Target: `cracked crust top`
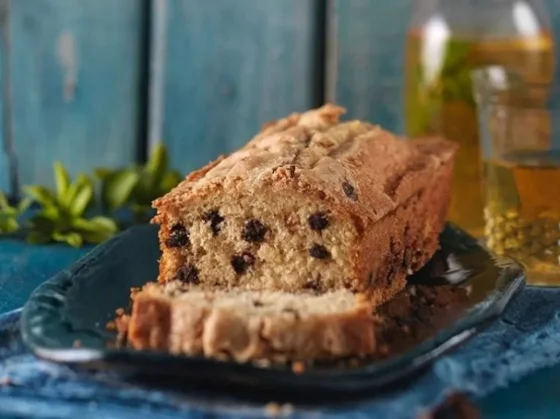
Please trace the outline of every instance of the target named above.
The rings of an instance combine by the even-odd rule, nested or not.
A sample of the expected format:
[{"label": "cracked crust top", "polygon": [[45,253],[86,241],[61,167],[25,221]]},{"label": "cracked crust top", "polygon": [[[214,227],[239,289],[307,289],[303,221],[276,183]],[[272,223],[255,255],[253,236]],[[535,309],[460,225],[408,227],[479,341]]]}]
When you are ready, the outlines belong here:
[{"label": "cracked crust top", "polygon": [[[345,110],[337,105],[327,104],[320,108],[297,114],[270,123],[245,146],[227,157],[222,157],[190,175],[168,194],[154,201],[153,205],[159,212],[187,206],[193,199],[203,197],[223,189],[238,189],[246,192],[257,191],[265,184],[280,188],[287,183],[295,182],[300,190],[310,190],[324,195],[323,199],[333,201],[341,207],[352,206],[354,210],[373,222],[381,218],[415,193],[419,184],[418,180],[452,158],[456,149],[456,145],[442,139],[424,139],[406,144],[378,126],[359,121],[338,122]],[[157,215],[153,221],[160,222]]]}]

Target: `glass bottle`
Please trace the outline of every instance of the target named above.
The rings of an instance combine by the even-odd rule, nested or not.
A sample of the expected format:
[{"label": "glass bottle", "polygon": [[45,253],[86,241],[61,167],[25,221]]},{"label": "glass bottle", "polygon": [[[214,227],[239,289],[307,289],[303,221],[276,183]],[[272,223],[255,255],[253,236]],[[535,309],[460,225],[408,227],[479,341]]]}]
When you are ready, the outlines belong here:
[{"label": "glass bottle", "polygon": [[460,144],[460,149],[456,161],[450,210],[447,218],[478,237],[482,237],[484,229],[480,146],[475,103],[472,88],[472,73],[475,68],[490,65],[500,65],[514,69],[530,82],[549,83],[554,79],[555,65],[554,44],[544,4],[539,0],[416,0],[413,4],[413,12],[407,36],[405,69],[405,124],[407,137],[440,135]]}]

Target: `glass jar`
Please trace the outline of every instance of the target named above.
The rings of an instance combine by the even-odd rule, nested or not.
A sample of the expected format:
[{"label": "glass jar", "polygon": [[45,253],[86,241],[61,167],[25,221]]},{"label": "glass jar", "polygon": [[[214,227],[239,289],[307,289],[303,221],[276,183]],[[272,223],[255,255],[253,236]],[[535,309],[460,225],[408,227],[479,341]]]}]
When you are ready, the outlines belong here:
[{"label": "glass jar", "polygon": [[529,285],[560,286],[560,201],[557,194],[560,189],[560,89],[556,86],[525,82],[518,73],[499,66],[492,66],[477,69],[473,76],[475,98],[477,102],[482,151],[485,207],[485,244],[498,255],[507,255],[524,265]]},{"label": "glass jar", "polygon": [[407,137],[440,135],[460,144],[460,149],[456,161],[450,210],[447,218],[479,238],[484,233],[482,183],[482,168],[476,109],[473,93],[471,75],[474,69],[489,65],[500,65],[514,69],[530,82],[549,83],[554,79],[555,66],[554,43],[544,5],[541,0],[416,0],[413,6],[413,12],[407,36],[405,82],[405,124]]}]

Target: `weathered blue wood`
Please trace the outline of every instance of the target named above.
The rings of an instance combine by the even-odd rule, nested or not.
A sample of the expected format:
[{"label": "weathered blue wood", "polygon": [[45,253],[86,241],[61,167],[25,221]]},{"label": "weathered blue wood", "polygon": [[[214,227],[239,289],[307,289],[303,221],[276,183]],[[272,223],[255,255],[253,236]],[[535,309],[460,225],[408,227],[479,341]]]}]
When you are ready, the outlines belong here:
[{"label": "weathered blue wood", "polygon": [[11,124],[11,108],[9,103],[4,103],[10,95],[9,84],[9,78],[10,74],[9,67],[9,22],[8,18],[9,0],[2,0],[0,3],[0,190],[6,194],[10,195],[15,192],[12,188],[10,175],[14,168],[15,159],[10,158],[13,154],[13,148]]},{"label": "weathered blue wood", "polygon": [[204,1],[182,0],[154,0],[153,30],[154,38],[152,44],[165,48],[165,53],[157,55],[153,50],[152,83],[151,96],[152,102],[150,136],[152,142],[162,139],[169,147],[172,165],[185,173],[243,144],[268,120],[310,107],[321,101],[323,63],[318,60],[320,48],[316,48],[324,38],[320,30],[322,19],[318,0],[218,0]]},{"label": "weathered blue wood", "polygon": [[404,53],[405,37],[409,21],[411,0],[378,1],[374,0],[330,0],[329,15],[329,34],[327,68],[327,99],[338,103],[346,107],[351,118],[363,118],[380,124],[389,129],[399,132],[403,132],[402,110]]},{"label": "weathered blue wood", "polygon": [[138,154],[138,137],[137,127],[140,103],[141,52],[142,48],[143,0],[103,0],[87,1],[65,0],[12,0],[9,12],[10,35],[11,104],[13,121],[13,138],[18,161],[18,172],[21,185],[36,182],[52,184],[52,161],[61,160],[73,174],[79,171],[89,171],[97,166],[117,166],[134,161]]}]

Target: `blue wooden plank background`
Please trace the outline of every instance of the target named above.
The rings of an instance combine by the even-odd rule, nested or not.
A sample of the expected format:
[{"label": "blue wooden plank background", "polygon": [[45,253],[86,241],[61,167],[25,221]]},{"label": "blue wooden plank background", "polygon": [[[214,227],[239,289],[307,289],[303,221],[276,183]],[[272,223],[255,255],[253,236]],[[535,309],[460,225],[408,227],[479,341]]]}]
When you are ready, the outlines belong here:
[{"label": "blue wooden plank background", "polygon": [[320,8],[321,2],[314,0],[212,0],[210,8],[209,2],[186,0],[156,0],[153,15],[153,36],[164,39],[152,40],[152,44],[166,49],[164,54],[154,52],[163,63],[153,66],[151,95],[152,99],[150,142],[163,139],[170,150],[172,164],[185,173],[208,162],[222,153],[231,151],[249,140],[264,122],[297,111],[301,111],[322,101],[322,61],[318,55],[324,37],[321,30],[323,19]]},{"label": "blue wooden plank background", "polygon": [[9,65],[9,2],[6,0],[0,1],[0,191],[5,191],[11,194],[14,187],[12,177],[15,172],[15,167],[11,167],[14,161],[13,156],[13,144],[12,139],[10,106],[5,103],[10,94]]},{"label": "blue wooden plank background", "polygon": [[9,37],[10,103],[13,132],[13,139],[20,185],[36,182],[52,184],[52,161],[59,159],[73,172],[90,170],[98,165],[115,166],[136,160],[139,146],[138,118],[141,104],[140,90],[143,19],[142,0],[104,0],[86,1],[64,0],[19,0],[10,2],[9,17]]},{"label": "blue wooden plank background", "polygon": [[329,34],[327,68],[327,99],[345,106],[352,118],[366,119],[382,125],[386,128],[403,134],[402,107],[403,88],[404,46],[406,33],[409,22],[411,0],[394,0],[390,2],[365,0],[331,0],[329,10]]},{"label": "blue wooden plank background", "polygon": [[[97,165],[116,166],[137,160],[159,140],[169,145],[173,166],[187,172],[226,152],[236,148],[249,139],[263,122],[319,104],[325,99],[338,102],[347,107],[351,116],[375,121],[397,132],[403,132],[402,107],[403,47],[410,14],[411,0],[375,1],[363,0],[215,0],[209,2],[186,0],[103,0],[80,2],[73,0],[0,0],[0,24],[0,80],[4,99],[0,101],[0,143],[0,190],[9,189],[10,171],[16,164],[19,185],[35,182],[50,183],[52,161],[59,158],[75,173],[80,170],[88,171]],[[560,32],[560,3],[547,0],[553,28],[557,36]],[[331,29],[325,41],[326,18]],[[142,58],[149,48],[151,61]],[[152,13],[146,17],[148,3]]]}]

